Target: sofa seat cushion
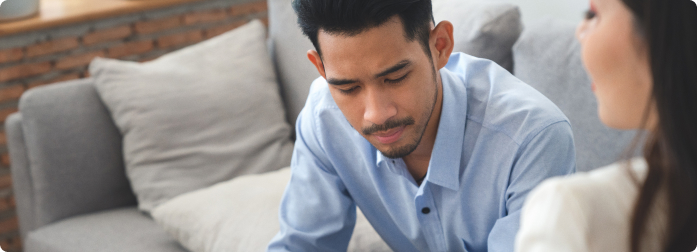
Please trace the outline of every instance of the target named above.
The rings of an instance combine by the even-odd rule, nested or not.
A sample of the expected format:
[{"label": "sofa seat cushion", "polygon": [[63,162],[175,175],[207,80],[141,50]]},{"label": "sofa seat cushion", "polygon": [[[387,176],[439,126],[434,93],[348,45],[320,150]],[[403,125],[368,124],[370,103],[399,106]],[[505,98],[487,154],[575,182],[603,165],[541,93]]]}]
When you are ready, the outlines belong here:
[{"label": "sofa seat cushion", "polygon": [[74,217],[51,224],[29,233],[25,240],[24,252],[92,252],[96,251],[105,252],[143,251],[154,252],[186,252],[187,250],[182,247],[148,216],[138,211],[136,207],[129,207],[112,210]]}]

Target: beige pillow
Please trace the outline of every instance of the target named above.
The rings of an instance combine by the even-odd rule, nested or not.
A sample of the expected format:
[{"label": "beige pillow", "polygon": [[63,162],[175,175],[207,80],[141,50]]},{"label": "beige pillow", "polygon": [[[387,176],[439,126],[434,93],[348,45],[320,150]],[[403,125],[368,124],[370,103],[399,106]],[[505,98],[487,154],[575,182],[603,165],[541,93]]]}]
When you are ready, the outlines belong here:
[{"label": "beige pillow", "polygon": [[[290,168],[284,168],[277,171],[262,174],[242,176],[207,188],[181,195],[159,206],[152,211],[152,216],[168,233],[174,237],[186,248],[194,252],[261,251],[265,251],[268,244],[279,230],[278,214],[281,199],[291,174]],[[385,244],[359,210],[353,235],[347,251],[390,251],[389,247]]]},{"label": "beige pillow", "polygon": [[285,120],[285,113],[271,60],[265,45],[266,29],[260,21],[256,20],[246,25],[211,39],[163,56],[153,61],[140,63],[97,58],[91,63],[90,68],[99,95],[106,105],[123,137],[123,149],[127,176],[137,197],[140,209],[147,212],[162,203],[180,194],[207,187],[243,174],[259,173],[278,169],[289,165],[293,146],[290,138],[291,128]]}]

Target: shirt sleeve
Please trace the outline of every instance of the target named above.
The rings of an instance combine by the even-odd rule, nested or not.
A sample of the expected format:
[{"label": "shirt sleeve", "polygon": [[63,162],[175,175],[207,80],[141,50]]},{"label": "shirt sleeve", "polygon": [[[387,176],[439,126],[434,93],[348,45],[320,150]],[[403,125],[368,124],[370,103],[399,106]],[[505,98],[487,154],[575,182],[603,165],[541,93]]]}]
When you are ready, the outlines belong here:
[{"label": "shirt sleeve", "polygon": [[272,240],[268,247],[268,251],[346,251],[356,220],[356,206],[338,175],[331,165],[324,152],[317,134],[321,129],[317,128],[316,122],[311,110],[306,106],[299,116],[296,125],[296,141],[291,164],[291,178],[282,199],[279,212],[280,231]]},{"label": "shirt sleeve", "polygon": [[503,217],[497,220],[489,234],[488,241],[488,251],[494,252],[513,251],[517,232],[519,228],[521,210],[526,197],[531,190],[547,178],[566,175],[575,172],[575,151],[571,127],[567,121],[561,121],[549,125],[530,137],[521,144],[513,166],[505,196],[505,212]]},{"label": "shirt sleeve", "polygon": [[516,239],[516,252],[549,252],[564,251],[575,252],[590,251],[587,242],[588,238],[586,234],[588,222],[583,210],[574,194],[558,180],[551,180],[545,182],[532,192],[522,211],[520,230]]}]

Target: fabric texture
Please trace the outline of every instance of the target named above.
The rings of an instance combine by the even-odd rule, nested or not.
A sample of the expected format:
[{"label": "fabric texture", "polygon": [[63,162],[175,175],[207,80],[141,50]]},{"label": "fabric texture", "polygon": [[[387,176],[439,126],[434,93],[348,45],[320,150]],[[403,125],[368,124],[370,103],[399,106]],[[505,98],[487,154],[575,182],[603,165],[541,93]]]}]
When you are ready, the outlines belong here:
[{"label": "fabric texture", "polygon": [[532,86],[550,99],[566,114],[572,125],[577,153],[577,170],[585,171],[609,165],[621,159],[623,152],[629,145],[636,133],[632,131],[622,131],[610,129],[601,122],[598,116],[596,99],[590,87],[591,82],[583,67],[580,54],[580,45],[574,36],[575,24],[563,22],[558,20],[547,19],[527,27],[513,48],[514,56],[516,63],[514,71],[516,76]]},{"label": "fabric texture", "polygon": [[[290,168],[285,168],[280,170],[263,174],[242,176],[207,188],[181,195],[159,206],[152,211],[153,218],[184,246],[193,252],[257,251],[264,251],[272,237],[278,232],[278,208],[284,190],[290,178]],[[389,249],[372,228],[363,215],[359,216],[354,237],[348,251],[389,251]]]},{"label": "fabric texture", "polygon": [[[646,179],[647,165],[643,158],[637,158],[629,162],[620,162],[604,168],[563,178],[557,178],[546,181],[533,191],[525,202],[521,217],[521,225],[516,242],[516,252],[553,252],[560,251],[579,252],[602,251],[630,251],[630,242],[631,218],[639,190],[639,184],[636,183],[635,178],[641,183]],[[661,251],[668,217],[666,188],[660,190],[652,209],[647,224],[647,232],[641,240],[641,251]]]},{"label": "fabric texture", "polygon": [[32,232],[24,239],[24,252],[114,252],[133,251],[162,252],[189,252],[182,247],[151,219],[135,207],[119,208],[101,212],[97,212],[67,219],[54,223]]},{"label": "fabric texture", "polygon": [[269,246],[269,251],[340,251],[346,249],[356,218],[357,205],[377,232],[394,251],[512,251],[522,206],[527,193],[546,178],[573,173],[575,158],[571,128],[565,116],[552,102],[493,62],[456,52],[440,72],[443,83],[443,102],[438,131],[427,174],[422,184],[418,187],[403,160],[386,158],[350,125],[332,98],[325,80],[320,78],[315,81],[305,108],[299,118],[297,126],[297,137],[291,169],[292,176],[280,207],[280,231]]},{"label": "fabric texture", "polygon": [[[79,80],[66,83],[46,86],[29,90],[20,98],[19,107],[21,114],[23,139],[26,145],[28,162],[27,166],[21,167],[21,159],[16,160],[20,163],[13,164],[13,169],[26,169],[16,173],[17,197],[22,197],[27,193],[31,193],[30,198],[18,199],[19,206],[32,208],[29,212],[19,211],[20,219],[32,219],[26,225],[22,223],[22,231],[27,232],[62,219],[82,214],[119,207],[136,205],[136,201],[125,174],[121,146],[121,136],[90,80]],[[13,132],[8,131],[11,140],[14,139]],[[15,142],[11,141],[11,148]]]},{"label": "fabric texture", "polygon": [[[454,51],[459,51],[479,57],[491,59],[511,72],[512,66],[512,59],[511,48],[521,33],[522,25],[518,8],[513,5],[496,3],[474,3],[457,0],[434,0],[433,5],[435,21],[448,20],[454,24],[455,29],[454,33],[455,39]],[[297,23],[297,16],[291,6],[291,0],[268,0],[271,48],[283,94],[284,100],[288,113],[288,121],[294,125],[299,114],[305,103],[312,81],[320,76],[316,69],[309,61],[306,55],[307,51],[314,48],[309,39],[303,35]]]},{"label": "fabric texture", "polygon": [[137,197],[140,210],[148,212],[156,206],[180,194],[209,186],[240,175],[275,170],[288,165],[293,147],[290,138],[290,128],[284,119],[284,112],[271,62],[265,47],[265,28],[260,21],[256,20],[237,29],[203,42],[163,56],[151,62],[139,63],[97,58],[91,63],[90,70],[101,98],[109,109],[122,135],[126,172]]},{"label": "fabric texture", "polygon": [[519,37],[523,29],[519,7],[512,4],[503,3],[473,2],[458,0],[433,0],[434,19],[438,22],[445,20],[450,21],[454,27],[453,33],[455,42],[453,52],[463,52],[478,57],[492,60],[510,72],[513,70],[513,57],[511,48]]}]

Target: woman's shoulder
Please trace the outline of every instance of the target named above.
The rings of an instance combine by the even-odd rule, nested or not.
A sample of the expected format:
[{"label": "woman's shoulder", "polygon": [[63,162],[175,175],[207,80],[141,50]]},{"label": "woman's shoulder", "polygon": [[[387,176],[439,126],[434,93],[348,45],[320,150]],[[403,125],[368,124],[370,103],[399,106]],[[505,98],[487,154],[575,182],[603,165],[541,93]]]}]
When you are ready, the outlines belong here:
[{"label": "woman's shoulder", "polygon": [[554,201],[564,201],[564,204],[577,206],[588,218],[597,219],[619,218],[630,213],[633,204],[646,175],[647,166],[643,157],[631,160],[620,162],[588,172],[581,172],[569,176],[550,179],[544,182],[529,195],[530,198],[538,198],[538,204],[559,204]]},{"label": "woman's shoulder", "polygon": [[588,172],[583,172],[568,176],[549,179],[541,184],[531,192],[527,199],[521,215],[521,224],[517,245],[520,251],[625,251],[625,246],[628,242],[631,211],[638,192],[639,184],[645,176],[646,164],[641,158],[629,161],[621,162]]},{"label": "woman's shoulder", "polygon": [[566,209],[573,207],[577,208],[584,218],[597,221],[604,225],[613,223],[620,225],[617,221],[626,219],[625,217],[631,214],[631,210],[638,194],[640,186],[644,181],[647,168],[644,159],[637,159],[623,161],[587,172],[581,172],[564,177],[553,178],[544,182],[529,195],[530,201],[534,201],[541,206],[547,205],[562,204]]}]

